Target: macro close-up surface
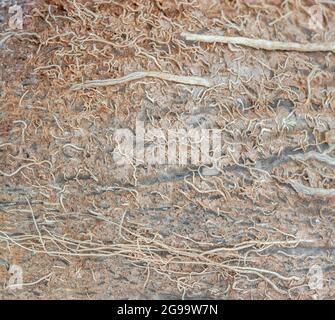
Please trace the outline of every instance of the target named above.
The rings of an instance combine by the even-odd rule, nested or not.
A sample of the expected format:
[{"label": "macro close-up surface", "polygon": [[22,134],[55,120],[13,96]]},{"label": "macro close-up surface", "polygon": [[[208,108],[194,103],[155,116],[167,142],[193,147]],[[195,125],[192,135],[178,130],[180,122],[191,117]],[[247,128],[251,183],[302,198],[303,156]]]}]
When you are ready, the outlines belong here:
[{"label": "macro close-up surface", "polygon": [[0,299],[333,299],[335,294],[335,1],[309,0],[182,0],[0,0]]}]

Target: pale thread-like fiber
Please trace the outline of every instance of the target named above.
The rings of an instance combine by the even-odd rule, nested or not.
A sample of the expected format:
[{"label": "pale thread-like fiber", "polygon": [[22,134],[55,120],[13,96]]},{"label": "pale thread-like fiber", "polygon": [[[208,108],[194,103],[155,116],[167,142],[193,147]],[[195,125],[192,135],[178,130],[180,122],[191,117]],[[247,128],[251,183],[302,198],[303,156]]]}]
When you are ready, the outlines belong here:
[{"label": "pale thread-like fiber", "polygon": [[189,33],[185,32],[180,35],[188,41],[196,41],[208,43],[220,43],[240,45],[250,47],[255,49],[272,50],[287,51],[310,52],[335,52],[335,42],[304,43],[289,42],[273,41],[261,39],[255,39],[243,37],[233,37],[214,35],[206,35]]},{"label": "pale thread-like fiber", "polygon": [[211,81],[205,78],[200,77],[196,76],[181,76],[163,72],[149,71],[142,71],[138,72],[131,73],[123,77],[117,78],[108,79],[100,80],[90,80],[80,83],[72,85],[71,88],[73,90],[77,90],[85,88],[91,88],[98,87],[115,85],[125,83],[130,81],[139,80],[148,77],[157,78],[168,81],[189,85],[195,85],[207,87],[211,87],[212,85]]},{"label": "pale thread-like fiber", "polygon": [[37,37],[35,38],[40,39],[40,37],[37,33],[31,32],[7,32],[9,33],[1,34],[0,35],[0,47],[5,44],[6,41],[8,40],[12,37],[21,37],[28,36]]},{"label": "pale thread-like fiber", "polygon": [[294,189],[296,192],[310,196],[329,197],[335,197],[335,189],[314,188],[312,187],[305,186],[302,184],[291,180],[289,183]]}]

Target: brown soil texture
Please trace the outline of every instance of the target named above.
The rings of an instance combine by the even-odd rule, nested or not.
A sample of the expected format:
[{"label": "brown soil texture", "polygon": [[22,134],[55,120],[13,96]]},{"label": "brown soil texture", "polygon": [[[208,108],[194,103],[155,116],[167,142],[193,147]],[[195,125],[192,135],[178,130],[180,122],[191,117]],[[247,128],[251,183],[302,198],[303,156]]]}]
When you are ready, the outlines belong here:
[{"label": "brown soil texture", "polygon": [[[23,30],[11,30],[8,25],[10,0],[1,6],[0,29],[0,299],[327,299],[335,297],[335,53],[329,52],[264,51],[237,45],[186,41],[181,33],[188,32],[210,35],[236,36],[286,42],[310,43],[335,41],[335,5],[328,1],[315,1],[163,0],[41,0],[16,2],[23,8]],[[223,145],[220,151],[220,169],[210,169],[208,165],[147,165],[119,166],[113,156],[118,143],[112,138],[116,130],[123,128],[134,130],[137,118],[154,128],[204,128],[221,130]],[[181,76],[195,76],[212,82],[209,88],[149,77],[108,86],[72,90],[72,85],[85,81],[119,78],[139,71],[155,71]],[[11,274],[8,270],[13,264],[22,268],[23,288],[9,287]],[[313,271],[318,270],[321,282],[316,286]],[[144,146],[149,149],[154,142],[149,139]],[[316,22],[314,12],[320,13]]]}]

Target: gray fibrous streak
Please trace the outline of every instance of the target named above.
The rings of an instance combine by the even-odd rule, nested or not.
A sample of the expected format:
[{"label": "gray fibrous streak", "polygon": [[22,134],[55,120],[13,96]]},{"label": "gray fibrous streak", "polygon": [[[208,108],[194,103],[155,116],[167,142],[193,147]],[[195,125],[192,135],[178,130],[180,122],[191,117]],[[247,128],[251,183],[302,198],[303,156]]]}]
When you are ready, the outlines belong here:
[{"label": "gray fibrous streak", "polygon": [[185,32],[180,35],[188,41],[196,41],[208,43],[219,43],[240,45],[250,47],[256,49],[286,51],[311,52],[335,52],[335,41],[331,42],[305,43],[287,42],[277,41],[273,41],[262,39],[255,39],[243,37],[234,37],[215,35],[210,35],[196,34]]},{"label": "gray fibrous streak", "polygon": [[[221,169],[226,172],[239,171],[245,171],[249,170],[258,169],[270,172],[273,168],[289,161],[294,157],[299,157],[303,151],[287,148],[279,155],[275,155],[268,158],[262,159],[257,160],[254,166],[246,167],[248,166],[241,166],[240,164],[236,164],[228,165]],[[195,175],[199,175],[198,168],[200,167],[193,167],[183,168],[178,171],[173,171],[164,173],[154,177],[148,178],[140,182],[144,185],[151,185],[157,183],[167,182],[180,180],[185,177]],[[317,150],[315,146],[311,146],[307,148],[307,153]],[[219,175],[223,172],[218,171],[215,175]],[[326,148],[325,144],[319,146]]]},{"label": "gray fibrous streak", "polygon": [[335,189],[331,189],[317,188],[306,186],[298,182],[291,180],[290,179],[289,183],[294,189],[297,193],[301,193],[310,196],[329,197],[335,197]]},{"label": "gray fibrous streak", "polygon": [[304,154],[298,154],[294,156],[291,156],[291,158],[295,160],[299,160],[304,161],[312,159],[317,160],[324,163],[328,164],[335,167],[335,159],[323,153],[323,154],[315,152],[316,151],[311,151]]},{"label": "gray fibrous streak", "polygon": [[127,75],[123,77],[117,78],[108,79],[100,80],[88,80],[81,83],[75,84],[71,86],[71,90],[77,90],[87,88],[91,88],[98,87],[115,85],[125,83],[130,81],[142,79],[148,77],[157,78],[168,81],[189,85],[195,85],[207,87],[211,87],[213,85],[210,80],[202,77],[196,76],[184,76],[176,75],[164,72],[148,71],[140,71],[138,72],[134,72]]},{"label": "gray fibrous streak", "polygon": [[10,264],[7,260],[0,258],[0,265],[4,265],[5,266],[8,271],[10,267]]},{"label": "gray fibrous streak", "polygon": [[37,33],[33,32],[8,32],[4,34],[0,34],[0,48],[3,46],[6,41],[12,37],[19,37],[30,36],[35,37],[38,39],[40,39],[40,37]]}]

